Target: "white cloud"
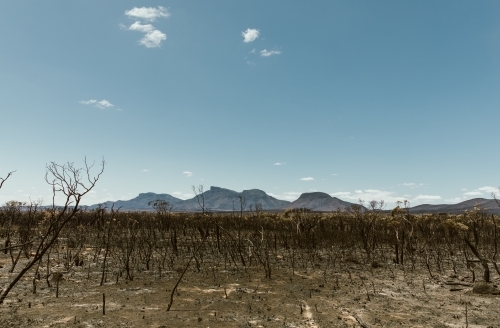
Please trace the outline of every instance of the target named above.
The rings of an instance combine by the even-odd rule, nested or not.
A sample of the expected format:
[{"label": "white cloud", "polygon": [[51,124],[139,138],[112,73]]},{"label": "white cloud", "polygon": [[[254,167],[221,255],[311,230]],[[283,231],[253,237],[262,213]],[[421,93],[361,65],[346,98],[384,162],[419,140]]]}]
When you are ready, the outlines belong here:
[{"label": "white cloud", "polygon": [[335,197],[348,197],[352,194],[349,192],[334,192],[336,193],[331,193],[330,196]]},{"label": "white cloud", "polygon": [[85,101],[81,101],[78,103],[88,105],[93,104],[97,102],[97,100],[96,100],[90,99],[92,100]]},{"label": "white cloud", "polygon": [[305,181],[311,181],[315,179],[312,177],[303,177],[305,178],[301,178],[300,180]]},{"label": "white cloud", "polygon": [[185,172],[181,172],[187,177],[192,177],[193,176],[193,172],[187,171],[183,171]]},{"label": "white cloud", "polygon": [[259,37],[260,31],[256,29],[252,29],[248,28],[247,30],[241,33],[244,38],[243,42],[244,41],[246,43],[252,42],[254,41]]},{"label": "white cloud", "polygon": [[394,204],[398,201],[403,201],[409,198],[397,196],[392,192],[382,190],[372,189],[358,190],[353,191],[355,193],[344,191],[337,192],[329,194],[333,197],[337,197],[343,200],[355,203],[359,202],[361,200],[368,202],[375,200],[376,201],[383,201],[387,204]]},{"label": "white cloud", "polygon": [[485,187],[478,188],[478,190],[491,194],[492,193],[498,193],[499,191],[499,189],[494,187],[489,186],[485,186]]},{"label": "white cloud", "polygon": [[282,53],[280,52],[282,51],[274,50],[269,51],[265,49],[263,50],[261,50],[260,53],[261,57],[269,57],[274,55],[278,55]]},{"label": "white cloud", "polygon": [[467,196],[476,196],[483,195],[483,192],[479,191],[473,191],[469,192],[465,192],[464,195]]},{"label": "white cloud", "polygon": [[158,30],[154,30],[149,32],[138,42],[148,48],[154,48],[159,47],[161,46],[161,42],[167,39],[167,35]]},{"label": "white cloud", "polygon": [[256,49],[254,48],[248,53],[255,53],[256,51]]},{"label": "white cloud", "polygon": [[147,169],[143,169],[142,172],[148,172],[150,170]]},{"label": "white cloud", "polygon": [[421,183],[417,184],[418,183],[404,183],[400,185],[408,187],[411,189],[417,188],[422,186],[425,184]]},{"label": "white cloud", "polygon": [[[145,33],[144,37],[138,43],[148,48],[156,48],[161,46],[161,42],[167,39],[167,35],[154,27],[153,25],[149,24],[144,24],[140,21],[136,21],[126,29],[130,30]],[[170,16],[170,13],[165,8],[161,6],[157,8],[148,8],[144,7],[140,8],[134,8],[125,12],[125,16],[126,15],[132,18],[140,19],[146,21],[154,21],[158,18],[165,17],[165,18]],[[126,28],[123,24],[119,24],[122,28]]]},{"label": "white cloud", "polygon": [[194,197],[194,194],[192,193],[183,193],[179,191],[174,191],[176,192],[172,192],[171,195],[177,198],[184,199],[182,200],[190,199]]},{"label": "white cloud", "polygon": [[162,18],[162,17],[166,18],[170,16],[170,14],[167,9],[161,6],[157,7],[159,8],[147,7],[143,7],[139,8],[135,7],[133,9],[125,11],[125,15],[126,15],[132,18],[137,18],[149,21],[154,21],[158,18]]},{"label": "white cloud", "polygon": [[450,203],[454,203],[452,204],[458,203],[463,201],[460,197],[457,197],[453,198],[445,199],[445,202]]},{"label": "white cloud", "polygon": [[[343,200],[355,203],[362,199],[366,203],[374,200],[377,201],[384,201],[389,208],[395,206],[398,201],[402,202],[406,200],[410,201],[411,206],[415,206],[424,203],[429,203],[441,200],[443,197],[436,195],[424,195],[420,194],[414,197],[410,195],[406,194],[402,196],[397,196],[394,192],[382,190],[374,189],[367,189],[363,190],[356,190],[353,192],[342,191],[336,192],[329,194],[333,197],[337,197]],[[447,200],[448,203],[453,200]]]},{"label": "white cloud", "polygon": [[330,174],[333,176],[338,176],[340,174],[333,173],[335,174]]},{"label": "white cloud", "polygon": [[438,200],[441,200],[442,198],[441,196],[431,195],[422,195],[420,194],[413,199],[417,202],[427,201],[430,202]]},{"label": "white cloud", "polygon": [[299,196],[302,194],[299,192],[285,192],[281,194],[268,193],[268,195],[281,200],[294,201],[299,198]]},{"label": "white cloud", "polygon": [[150,24],[142,24],[138,21],[134,22],[129,28],[129,30],[139,31],[145,33],[147,33],[155,30],[155,28]]},{"label": "white cloud", "polygon": [[[500,193],[499,189],[491,186],[485,186],[473,190],[468,192],[464,192],[463,195],[466,196],[474,196],[491,197],[493,193],[496,197],[500,197]],[[468,190],[466,189],[461,189],[464,190]]]},{"label": "white cloud", "polygon": [[108,101],[104,99],[100,101],[99,101],[92,99],[87,101],[82,101],[78,102],[81,104],[88,105],[93,105],[98,108],[103,109],[114,107],[114,105]]},{"label": "white cloud", "polygon": [[115,106],[108,101],[104,99],[96,103],[96,105],[97,107],[102,109],[107,108],[109,108]]},{"label": "white cloud", "polygon": [[286,164],[287,163],[277,162],[272,165],[278,166],[281,166]]}]

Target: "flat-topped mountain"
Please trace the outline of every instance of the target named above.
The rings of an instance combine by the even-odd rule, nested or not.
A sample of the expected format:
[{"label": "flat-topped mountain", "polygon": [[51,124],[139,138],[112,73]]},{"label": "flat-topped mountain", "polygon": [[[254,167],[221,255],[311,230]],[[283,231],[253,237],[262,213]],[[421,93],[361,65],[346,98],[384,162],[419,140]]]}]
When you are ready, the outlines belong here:
[{"label": "flat-topped mountain", "polygon": [[288,208],[307,208],[316,211],[335,211],[338,209],[342,210],[354,204],[352,203],[343,201],[326,193],[319,192],[302,193],[299,198],[295,201],[285,207]]},{"label": "flat-topped mountain", "polygon": [[[101,204],[110,209],[113,205],[115,209],[121,207],[122,210],[130,211],[134,211],[153,210],[152,206],[148,205],[149,202],[153,202],[157,200],[161,200],[166,201],[173,206],[176,207],[183,203],[184,200],[174,197],[168,194],[158,194],[151,192],[141,193],[136,197],[132,199],[128,200],[119,200],[114,202],[110,201]],[[90,206],[90,208],[97,208],[98,204]]]},{"label": "flat-topped mountain", "polygon": [[[277,199],[267,194],[263,191],[257,189],[245,190],[240,193],[232,190],[218,187],[212,187],[203,193],[206,211],[239,211],[241,207],[240,196],[243,203],[244,201],[244,210],[249,210],[252,206],[254,209],[256,204],[261,204],[263,210],[279,209],[286,205],[290,204],[290,202]],[[190,211],[198,211],[201,209],[196,196],[194,198],[187,200],[177,208],[177,210]],[[201,202],[201,195],[199,195],[200,199]]]}]

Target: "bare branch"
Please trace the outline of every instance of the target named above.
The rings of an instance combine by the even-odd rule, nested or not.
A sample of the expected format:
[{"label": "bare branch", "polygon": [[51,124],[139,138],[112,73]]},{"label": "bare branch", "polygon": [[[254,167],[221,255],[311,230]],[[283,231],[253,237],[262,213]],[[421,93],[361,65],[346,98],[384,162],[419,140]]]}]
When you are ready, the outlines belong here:
[{"label": "bare branch", "polygon": [[1,189],[5,181],[7,181],[8,178],[15,172],[17,171],[12,171],[8,173],[6,178],[0,178],[0,189]]}]

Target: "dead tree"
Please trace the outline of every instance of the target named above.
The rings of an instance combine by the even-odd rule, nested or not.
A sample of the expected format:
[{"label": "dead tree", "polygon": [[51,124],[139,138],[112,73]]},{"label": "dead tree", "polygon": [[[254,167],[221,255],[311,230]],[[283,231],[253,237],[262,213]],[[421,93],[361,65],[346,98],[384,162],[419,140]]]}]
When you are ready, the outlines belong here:
[{"label": "dead tree", "polygon": [[246,198],[244,196],[240,195],[239,197],[240,203],[240,218],[244,217],[243,216],[243,212],[246,208]]},{"label": "dead tree", "polygon": [[205,213],[205,206],[204,189],[203,185],[199,185],[197,188],[193,185],[192,184],[192,189],[195,194],[198,203],[202,211],[203,216]]},{"label": "dead tree", "polygon": [[[46,166],[46,182],[51,185],[53,190],[52,205],[48,212],[46,228],[41,230],[39,240],[34,242],[34,247],[36,250],[33,257],[26,265],[1,292],[0,297],[0,304],[2,304],[9,293],[19,281],[35,264],[39,262],[47,251],[49,251],[57,240],[61,231],[68,222],[73,219],[79,210],[79,206],[83,197],[92,190],[99,179],[104,170],[105,162],[106,161],[102,160],[100,172],[95,177],[91,177],[91,170],[94,165],[89,165],[85,157],[84,162],[84,169],[75,167],[73,163],[69,163],[62,165],[57,164],[53,162]],[[65,204],[60,207],[56,206],[56,196],[62,193]]]}]

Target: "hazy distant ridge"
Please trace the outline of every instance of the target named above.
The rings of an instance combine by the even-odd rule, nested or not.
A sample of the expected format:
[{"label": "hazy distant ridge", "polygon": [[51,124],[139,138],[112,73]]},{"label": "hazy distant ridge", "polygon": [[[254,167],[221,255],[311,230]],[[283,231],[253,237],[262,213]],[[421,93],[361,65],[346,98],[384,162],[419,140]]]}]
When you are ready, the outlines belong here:
[{"label": "hazy distant ridge", "polygon": [[440,212],[445,213],[461,213],[467,210],[472,210],[476,206],[484,210],[485,212],[493,214],[500,214],[500,208],[494,199],[475,198],[461,202],[457,204],[440,204],[438,205],[424,204],[413,207],[410,210],[411,213],[436,213]]}]

